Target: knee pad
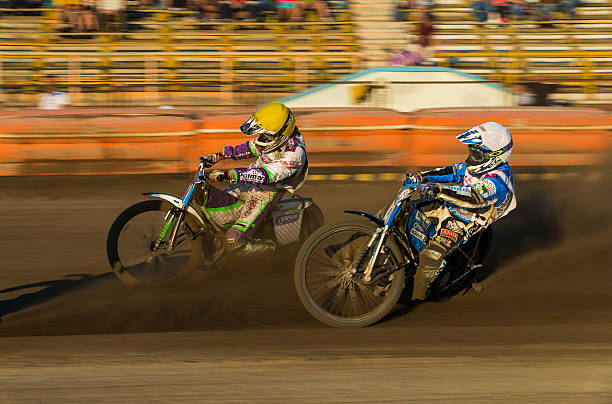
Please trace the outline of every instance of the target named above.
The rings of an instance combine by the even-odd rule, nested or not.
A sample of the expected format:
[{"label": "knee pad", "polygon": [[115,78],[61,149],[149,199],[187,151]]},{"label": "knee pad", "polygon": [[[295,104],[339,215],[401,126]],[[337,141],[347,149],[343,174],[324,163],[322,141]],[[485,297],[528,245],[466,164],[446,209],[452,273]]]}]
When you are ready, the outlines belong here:
[{"label": "knee pad", "polygon": [[231,247],[238,246],[246,242],[246,238],[245,232],[243,232],[233,227],[226,232],[226,240],[227,244]]}]

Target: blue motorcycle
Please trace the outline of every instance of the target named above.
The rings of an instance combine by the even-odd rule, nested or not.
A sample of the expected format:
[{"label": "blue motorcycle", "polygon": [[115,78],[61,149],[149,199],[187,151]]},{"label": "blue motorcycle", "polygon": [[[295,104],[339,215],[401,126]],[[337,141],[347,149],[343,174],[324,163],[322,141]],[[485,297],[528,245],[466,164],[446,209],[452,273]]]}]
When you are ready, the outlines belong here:
[{"label": "blue motorcycle", "polygon": [[[345,211],[345,213],[366,217],[370,222],[345,222],[326,225],[317,230],[306,240],[297,256],[294,272],[294,280],[298,296],[305,307],[315,318],[332,327],[363,327],[376,323],[390,313],[401,298],[409,300],[412,294],[412,282],[418,263],[419,253],[436,233],[435,221],[422,212],[444,203],[418,185],[405,183],[389,206],[384,208],[376,215],[355,211]],[[483,267],[483,262],[491,244],[492,231],[490,227],[484,227],[467,239],[448,256],[431,286],[428,301],[448,297],[470,288],[478,271]]]}]

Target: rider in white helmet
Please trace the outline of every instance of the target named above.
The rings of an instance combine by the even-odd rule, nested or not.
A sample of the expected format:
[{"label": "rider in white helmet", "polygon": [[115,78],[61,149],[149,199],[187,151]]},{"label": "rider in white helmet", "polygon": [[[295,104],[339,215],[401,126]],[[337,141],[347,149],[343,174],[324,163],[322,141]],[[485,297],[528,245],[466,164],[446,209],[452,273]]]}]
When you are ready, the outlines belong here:
[{"label": "rider in white helmet", "polygon": [[249,167],[226,170],[212,170],[208,176],[213,182],[230,181],[223,193],[212,186],[204,207],[217,223],[231,225],[226,234],[226,240],[231,248],[249,254],[272,250],[276,247],[272,240],[254,239],[253,234],[261,224],[265,216],[278,202],[286,191],[293,192],[299,188],[306,178],[308,162],[304,140],[297,127],[293,114],[289,108],[283,104],[275,102],[264,106],[252,115],[240,128],[246,136],[255,136],[254,139],[233,147],[227,145],[219,152],[203,158],[211,165],[228,158],[236,160],[240,159],[257,158]]},{"label": "rider in white helmet", "polygon": [[516,200],[513,185],[513,177],[508,161],[513,147],[512,138],[507,128],[495,122],[486,122],[458,135],[457,139],[468,146],[469,154],[465,161],[454,165],[407,175],[406,184],[418,182],[421,190],[425,195],[436,196],[443,203],[432,206],[424,213],[435,226],[435,232],[431,238],[417,228],[412,228],[411,235],[423,243],[428,242],[419,254],[419,264],[414,279],[413,300],[424,300],[427,296],[430,286],[444,262],[445,257],[464,241],[496,220],[504,216],[516,207]]}]

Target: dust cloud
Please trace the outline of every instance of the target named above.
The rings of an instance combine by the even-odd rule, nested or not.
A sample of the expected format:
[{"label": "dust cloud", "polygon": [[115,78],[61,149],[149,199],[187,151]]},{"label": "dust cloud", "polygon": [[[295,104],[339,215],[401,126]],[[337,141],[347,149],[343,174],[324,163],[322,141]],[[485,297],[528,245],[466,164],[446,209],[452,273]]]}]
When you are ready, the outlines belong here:
[{"label": "dust cloud", "polygon": [[[547,180],[515,181],[519,204],[518,209],[495,225],[493,246],[488,261],[491,273],[485,281],[485,292],[456,297],[443,303],[424,303],[421,308],[393,318],[381,326],[412,325],[443,312],[437,321],[451,325],[494,319],[498,316],[536,322],[546,319],[563,322],[569,317],[576,319],[589,318],[607,313],[611,319],[612,273],[609,269],[609,253],[612,249],[612,212],[610,208],[612,168],[607,167],[594,177],[592,173],[553,181]],[[78,281],[73,289],[41,304],[33,304],[4,317],[0,326],[0,336],[146,332],[264,328],[322,327],[302,307],[294,291],[292,256],[265,260],[255,265],[249,261],[235,261],[214,272],[201,272],[185,284],[151,288],[127,288],[108,273]],[[338,198],[352,198],[345,185],[329,183],[324,187],[319,183],[316,188],[308,188],[308,193],[320,203],[329,221],[340,220],[339,209],[345,204]],[[367,185],[382,195],[368,207],[370,211],[389,198],[392,186]]]}]

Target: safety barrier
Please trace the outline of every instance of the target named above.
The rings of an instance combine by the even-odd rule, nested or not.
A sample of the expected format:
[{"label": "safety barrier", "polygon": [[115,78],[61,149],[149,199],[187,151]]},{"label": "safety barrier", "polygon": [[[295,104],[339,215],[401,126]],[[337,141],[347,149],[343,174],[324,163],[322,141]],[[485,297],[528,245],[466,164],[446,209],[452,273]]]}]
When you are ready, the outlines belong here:
[{"label": "safety barrier", "polygon": [[[327,111],[313,109],[295,110],[298,124],[306,139],[312,167],[380,166],[387,167],[434,167],[465,159],[465,148],[455,138],[456,134],[480,122],[494,120],[507,126],[513,134],[515,145],[511,162],[516,166],[590,166],[602,164],[612,148],[612,114],[600,110],[577,108],[494,108],[488,109],[452,108],[419,111],[413,114],[404,114],[382,109],[342,109]],[[248,110],[210,116],[181,111],[150,109],[96,109],[98,110],[26,111],[0,114],[0,175],[161,173],[186,172],[194,169],[198,156],[220,150],[223,145],[240,143],[246,140],[237,128],[250,115]],[[235,166],[235,162],[229,161],[219,167]]]}]

